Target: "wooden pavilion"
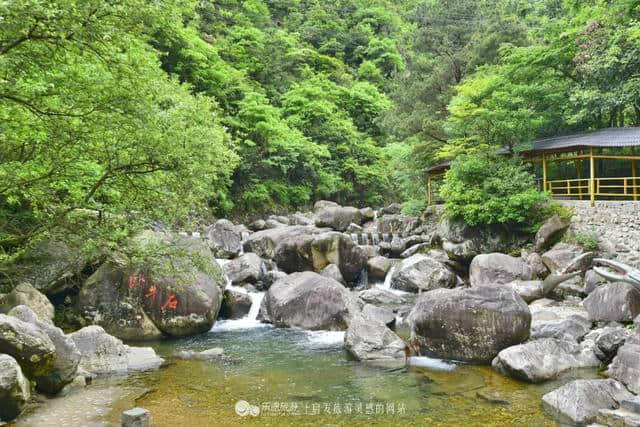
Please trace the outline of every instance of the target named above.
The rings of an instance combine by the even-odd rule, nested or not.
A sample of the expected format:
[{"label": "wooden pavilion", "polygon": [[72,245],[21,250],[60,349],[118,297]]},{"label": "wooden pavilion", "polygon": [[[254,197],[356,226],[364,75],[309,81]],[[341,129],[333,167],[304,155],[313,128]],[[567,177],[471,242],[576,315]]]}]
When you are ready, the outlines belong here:
[{"label": "wooden pavilion", "polygon": [[[640,197],[640,180],[636,161],[640,161],[640,156],[636,154],[636,147],[640,147],[640,127],[626,127],[605,129],[592,132],[537,140],[518,153],[525,161],[531,163],[539,182],[541,190],[549,192],[554,198],[577,199],[590,200],[593,206],[596,199],[611,200],[622,200],[626,199],[638,201]],[[430,203],[438,203],[437,187],[438,181],[447,171],[452,162],[445,162],[427,169],[428,198]]]}]

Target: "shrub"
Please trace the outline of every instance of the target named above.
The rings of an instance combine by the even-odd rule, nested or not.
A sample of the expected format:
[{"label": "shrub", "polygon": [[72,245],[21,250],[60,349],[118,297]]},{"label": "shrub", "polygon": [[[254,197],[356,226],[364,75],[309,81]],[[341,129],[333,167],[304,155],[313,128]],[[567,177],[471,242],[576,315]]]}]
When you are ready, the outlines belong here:
[{"label": "shrub", "polygon": [[527,171],[519,159],[506,159],[498,155],[476,155],[459,158],[454,162],[445,177],[440,193],[445,200],[445,213],[451,216],[463,218],[468,225],[484,225],[499,224],[528,228],[538,222],[545,205],[549,198],[548,194],[540,192],[536,189],[534,176]]}]

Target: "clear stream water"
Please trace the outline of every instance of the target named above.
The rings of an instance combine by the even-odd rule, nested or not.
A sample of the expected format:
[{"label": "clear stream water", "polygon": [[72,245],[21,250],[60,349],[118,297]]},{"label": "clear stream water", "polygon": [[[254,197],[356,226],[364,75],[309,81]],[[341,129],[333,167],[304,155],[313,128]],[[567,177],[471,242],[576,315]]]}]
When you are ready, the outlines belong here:
[{"label": "clear stream water", "polygon": [[[544,426],[556,424],[541,410],[541,396],[577,375],[581,377],[598,375],[595,371],[572,373],[560,380],[540,385],[525,384],[497,374],[490,367],[467,365],[425,358],[411,358],[409,367],[403,361],[395,366],[375,366],[350,360],[343,348],[344,332],[279,329],[255,321],[263,294],[254,293],[252,311],[243,319],[218,322],[209,333],[184,339],[141,344],[151,346],[170,363],[158,371],[134,374],[127,377],[96,379],[92,385],[63,397],[45,400],[28,410],[16,426],[119,426],[121,412],[136,405],[151,411],[153,426],[225,426],[248,425],[288,426],[311,425],[332,426],[336,425],[365,426],[407,425],[414,426],[451,425],[469,426],[492,425]],[[222,347],[225,353],[222,359],[207,362],[176,359],[173,355],[182,350],[204,351],[213,347]],[[407,330],[397,332],[406,336]]]}]

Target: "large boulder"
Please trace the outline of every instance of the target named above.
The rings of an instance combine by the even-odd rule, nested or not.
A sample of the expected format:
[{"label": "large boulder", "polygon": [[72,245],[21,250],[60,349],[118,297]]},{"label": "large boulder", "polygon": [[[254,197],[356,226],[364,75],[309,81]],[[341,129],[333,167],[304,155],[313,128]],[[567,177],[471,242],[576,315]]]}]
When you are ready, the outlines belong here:
[{"label": "large boulder", "polygon": [[330,278],[344,285],[346,285],[346,283],[341,273],[339,267],[334,264],[328,264],[325,268],[320,271],[320,275]]},{"label": "large boulder", "polygon": [[358,310],[357,302],[349,290],[336,281],[313,272],[302,272],[291,274],[273,284],[265,295],[262,318],[279,327],[298,327],[311,330],[345,330],[350,320]]},{"label": "large boulder", "polygon": [[367,257],[363,250],[357,245],[345,234],[333,232],[319,234],[314,238],[311,244],[311,253],[314,272],[321,272],[327,265],[332,264],[336,265],[345,281],[350,283],[356,281],[359,277],[367,264]]},{"label": "large boulder", "polygon": [[397,264],[391,277],[391,287],[397,289],[410,292],[426,291],[441,288],[450,288],[456,285],[457,282],[456,275],[452,272],[442,263],[435,259],[423,254],[417,254],[403,260]]},{"label": "large boulder", "polygon": [[48,321],[52,321],[54,317],[54,308],[48,298],[28,283],[22,283],[17,286],[9,293],[0,297],[0,313],[7,314],[11,309],[20,305],[25,305],[32,309],[42,320]]},{"label": "large boulder", "polygon": [[373,287],[373,288],[361,291],[358,294],[359,298],[364,302],[377,305],[398,307],[397,306],[410,304],[416,296],[415,294],[400,294],[394,291],[377,287]]},{"label": "large boulder", "polygon": [[383,323],[379,321],[354,315],[345,334],[344,342],[346,351],[356,359],[362,361],[379,360],[400,359],[405,357],[405,342],[400,338]]},{"label": "large boulder", "polygon": [[373,281],[383,281],[387,274],[394,264],[396,264],[399,260],[395,260],[382,256],[376,256],[367,260],[367,270],[369,279]]},{"label": "large boulder", "polygon": [[390,308],[379,306],[372,304],[365,304],[362,309],[362,317],[370,319],[382,323],[392,328],[395,325],[396,315]]},{"label": "large boulder", "polygon": [[575,305],[569,302],[560,302],[547,299],[542,299],[532,302],[529,307],[532,316],[531,329],[531,339],[548,338],[552,338],[577,342],[591,330],[592,323],[588,318],[588,312],[580,305]]},{"label": "large boulder", "polygon": [[413,348],[418,349],[420,353],[432,357],[480,363],[489,363],[501,350],[526,341],[529,336],[531,314],[527,305],[512,289],[505,287],[486,287],[472,288],[438,289],[424,293],[417,301],[407,318],[411,334],[410,340]]},{"label": "large boulder", "polygon": [[584,338],[583,345],[588,345],[592,347],[595,354],[603,363],[610,363],[617,353],[619,348],[623,346],[628,340],[631,341],[635,334],[632,330],[626,328],[621,326],[604,326],[606,327],[596,329],[588,333]]},{"label": "large boulder", "polygon": [[509,286],[525,300],[525,302],[529,303],[535,300],[543,298],[543,290],[542,281],[536,280],[517,280],[506,285]]},{"label": "large boulder", "polygon": [[221,304],[223,290],[226,284],[220,268],[207,246],[200,239],[161,233],[145,232],[135,240],[141,252],[151,254],[140,263],[135,265],[115,259],[100,267],[88,280],[78,296],[76,310],[84,324],[97,324],[102,326],[110,333],[123,339],[137,340],[158,338],[160,332],[172,336],[186,336],[208,331],[213,326]]},{"label": "large boulder", "polygon": [[74,342],[82,356],[79,367],[90,374],[101,375],[120,374],[138,371],[157,369],[165,362],[157,356],[154,350],[148,347],[130,347],[124,344],[118,339],[106,333],[103,328],[94,325],[83,328],[71,334],[70,337]]},{"label": "large boulder", "polygon": [[545,222],[536,234],[535,238],[534,251],[539,252],[547,248],[559,240],[569,227],[570,223],[568,219],[555,215],[545,221]]},{"label": "large boulder", "polygon": [[555,245],[541,256],[543,262],[552,273],[559,271],[564,271],[576,257],[583,254],[584,250],[579,246],[563,242],[555,244]]},{"label": "large boulder", "polygon": [[625,344],[617,350],[617,354],[613,360],[607,372],[608,376],[622,382],[634,393],[640,394],[640,335],[637,334],[630,339],[626,340]]},{"label": "large boulder", "polygon": [[[271,259],[275,258],[277,248],[284,242],[290,241],[298,236],[304,236],[317,234],[328,230],[324,230],[311,226],[284,226],[278,228],[262,230],[252,234],[244,243],[244,248],[245,252],[252,252],[263,258]],[[309,243],[312,240],[308,239]]]},{"label": "large boulder", "polygon": [[518,280],[532,280],[532,271],[528,264],[521,258],[517,258],[501,253],[491,253],[489,254],[482,254],[474,257],[471,263],[469,273],[471,286],[475,286],[496,285],[509,283]]},{"label": "large boulder", "polygon": [[545,338],[531,341],[507,348],[501,351],[492,362],[493,368],[504,374],[527,382],[536,383],[556,378],[560,374],[570,369],[593,367],[599,366],[600,362],[591,349],[582,347],[574,342],[549,338]]},{"label": "large boulder", "polygon": [[4,354],[0,354],[0,421],[9,421],[21,414],[30,397],[30,386],[29,381],[25,378],[19,365],[11,356]]},{"label": "large boulder", "polygon": [[235,225],[231,221],[224,219],[219,220],[207,229],[206,234],[207,240],[213,254],[218,258],[232,258],[236,256],[240,253],[242,246],[242,238],[241,233],[237,232]]},{"label": "large boulder", "polygon": [[363,216],[359,209],[352,207],[332,206],[328,206],[319,210],[316,214],[315,224],[319,227],[328,227],[338,231],[345,231],[351,223],[361,225],[363,221]]},{"label": "large boulder", "polygon": [[587,425],[596,421],[599,409],[613,409],[619,407],[620,401],[634,397],[621,383],[611,379],[598,379],[596,380],[576,380],[546,394],[542,398],[543,408],[556,419],[563,424],[570,425]]},{"label": "large boulder", "polygon": [[9,268],[9,276],[18,283],[27,282],[41,292],[47,295],[54,295],[59,294],[79,283],[75,279],[88,263],[87,257],[71,243],[67,243],[55,240],[44,240],[27,250]]},{"label": "large boulder", "polygon": [[518,238],[507,232],[499,227],[476,227],[470,226],[460,219],[455,218],[443,217],[438,224],[436,234],[442,242],[442,247],[451,259],[465,263],[469,262],[476,256],[483,253],[508,252],[510,248],[518,242]]},{"label": "large boulder", "polygon": [[[82,326],[94,324],[102,326],[108,333],[125,340],[153,340],[161,338],[163,334],[151,320],[145,311],[141,301],[140,290],[136,288],[140,280],[137,274],[127,272],[127,266],[114,260],[110,260],[101,265],[88,279],[78,295],[74,309],[78,323]],[[136,285],[130,288],[129,277],[133,278],[131,283]]]},{"label": "large boulder", "polygon": [[594,321],[607,321],[628,322],[632,321],[636,316],[640,314],[640,291],[630,284],[622,282],[617,282],[599,286],[584,300],[583,304],[589,314],[589,318]]},{"label": "large boulder", "polygon": [[233,284],[248,283],[255,283],[261,279],[266,269],[264,262],[256,253],[246,253],[241,256],[225,263],[223,267],[223,272]]},{"label": "large boulder", "polygon": [[24,374],[29,378],[36,381],[51,374],[54,368],[56,356],[56,347],[46,333],[35,325],[21,320],[12,316],[0,314],[0,352],[11,356],[19,363]]},{"label": "large boulder", "polygon": [[221,319],[239,319],[244,317],[249,313],[252,303],[251,297],[248,293],[239,291],[232,289],[226,289],[224,292],[224,296],[219,315]]},{"label": "large boulder", "polygon": [[35,379],[38,390],[48,394],[56,394],[62,390],[64,386],[72,382],[76,378],[77,369],[81,356],[74,343],[61,329],[56,327],[51,323],[40,319],[29,307],[22,305],[12,309],[9,315],[22,321],[34,325],[46,334],[53,344],[55,348],[55,356],[52,368],[47,375],[39,376]]},{"label": "large boulder", "polygon": [[417,217],[393,214],[386,214],[377,219],[377,231],[381,233],[387,233],[400,235],[404,235],[412,233],[420,225],[420,221]]}]

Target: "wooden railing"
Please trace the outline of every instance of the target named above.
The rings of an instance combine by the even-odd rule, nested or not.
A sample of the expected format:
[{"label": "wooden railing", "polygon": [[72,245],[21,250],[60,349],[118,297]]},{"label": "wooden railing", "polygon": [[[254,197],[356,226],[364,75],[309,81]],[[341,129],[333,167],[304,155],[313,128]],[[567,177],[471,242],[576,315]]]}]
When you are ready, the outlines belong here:
[{"label": "wooden railing", "polygon": [[[592,193],[597,197],[627,197],[637,201],[640,196],[640,178],[623,177],[617,178],[595,178],[592,180],[587,178],[581,179],[553,180],[546,182],[546,189],[552,196],[565,197],[590,197]],[[593,184],[593,190],[590,188]]]}]

